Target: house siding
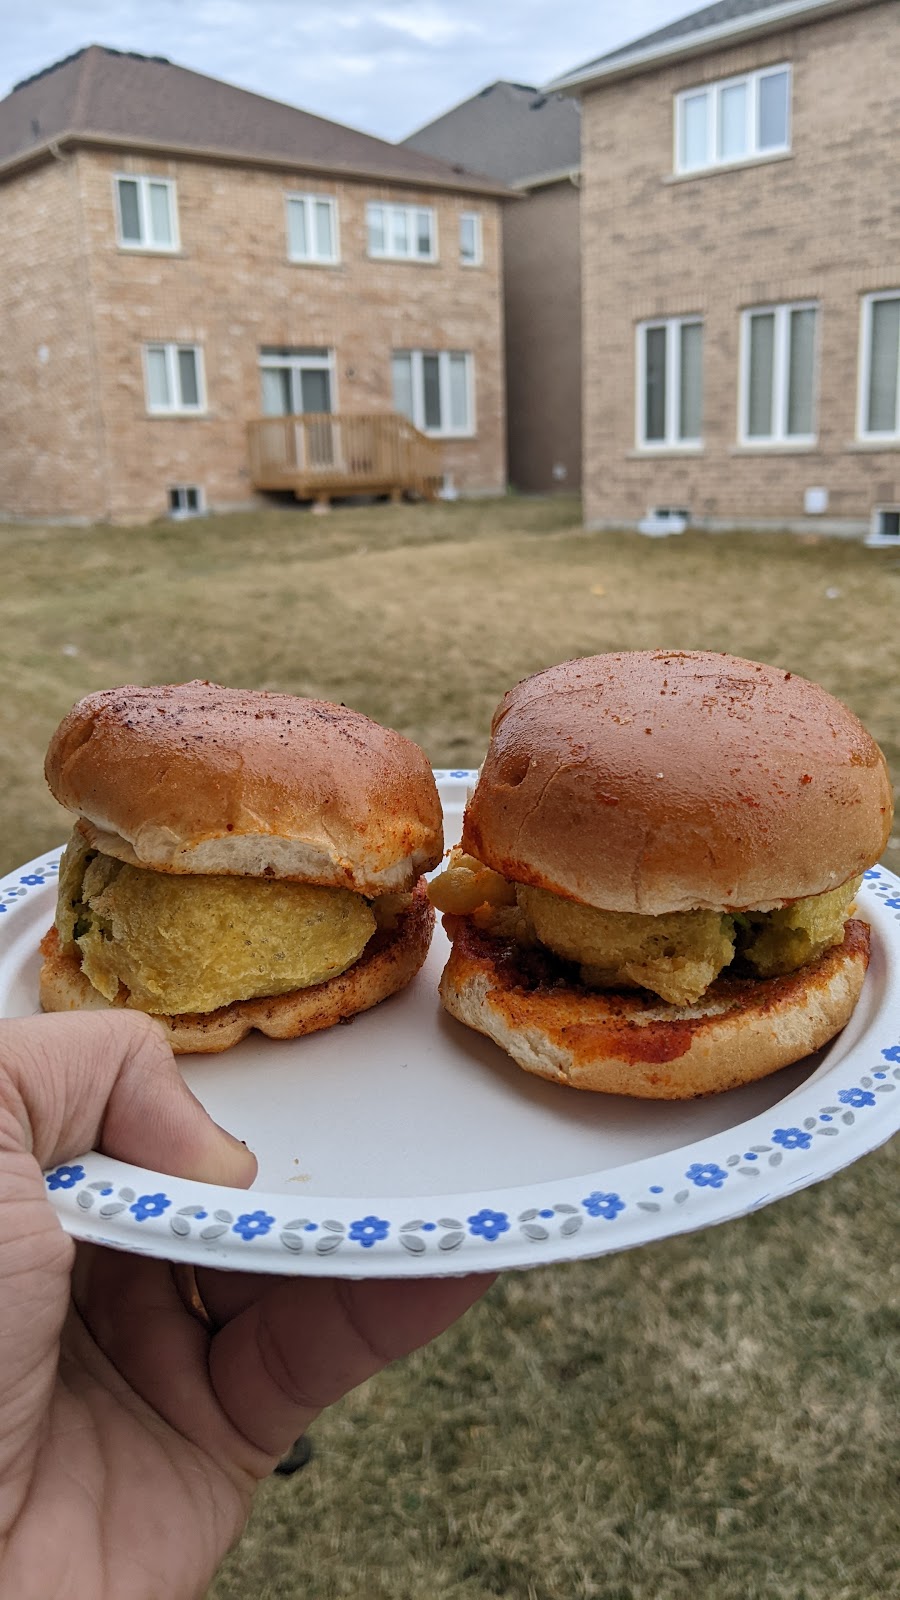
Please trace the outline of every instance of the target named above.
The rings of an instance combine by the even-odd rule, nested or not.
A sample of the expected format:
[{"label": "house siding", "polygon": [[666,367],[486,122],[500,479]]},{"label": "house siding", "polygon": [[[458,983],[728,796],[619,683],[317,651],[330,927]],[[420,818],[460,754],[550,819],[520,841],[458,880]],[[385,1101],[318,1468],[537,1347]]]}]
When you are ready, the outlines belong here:
[{"label": "house siding", "polygon": [[[873,506],[900,501],[900,445],[870,446],[856,441],[861,301],[869,292],[900,288],[900,207],[896,180],[900,115],[900,84],[883,67],[900,53],[900,7],[884,3],[634,77],[585,94],[583,123],[583,163],[585,520],[590,524],[633,523],[655,505],[686,506],[697,523],[802,525],[806,487],[825,486],[829,496],[827,520],[851,530],[868,526]],[[748,307],[810,299],[819,303],[815,446],[742,447],[738,444],[740,313]],[[686,88],[785,61],[793,66],[791,154],[680,179],[673,178],[673,96]],[[703,450],[698,454],[645,454],[636,448],[636,327],[643,319],[696,314],[704,319]]]}]

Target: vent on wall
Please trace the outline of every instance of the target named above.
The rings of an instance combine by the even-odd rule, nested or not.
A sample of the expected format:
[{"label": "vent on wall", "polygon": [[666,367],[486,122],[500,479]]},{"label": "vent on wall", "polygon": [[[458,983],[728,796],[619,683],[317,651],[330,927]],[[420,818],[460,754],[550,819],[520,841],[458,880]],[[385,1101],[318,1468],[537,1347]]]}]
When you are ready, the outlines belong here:
[{"label": "vent on wall", "polygon": [[900,506],[880,506],[873,509],[871,528],[865,542],[868,546],[885,546],[900,547]]},{"label": "vent on wall", "polygon": [[168,488],[168,503],[170,515],[176,520],[205,514],[205,501],[202,487],[195,485],[176,485]]}]

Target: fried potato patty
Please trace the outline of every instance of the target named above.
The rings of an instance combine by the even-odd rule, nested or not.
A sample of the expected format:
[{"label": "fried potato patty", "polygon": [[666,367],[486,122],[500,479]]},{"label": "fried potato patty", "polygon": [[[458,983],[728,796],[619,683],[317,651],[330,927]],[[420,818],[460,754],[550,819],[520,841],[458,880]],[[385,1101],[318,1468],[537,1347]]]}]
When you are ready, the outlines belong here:
[{"label": "fried potato patty", "polygon": [[61,868],[57,929],[64,945],[77,944],[84,974],[99,992],[112,1001],[124,984],[135,1008],[165,1014],[208,1012],[237,1000],[276,995],[322,983],[342,973],[358,959],[377,925],[368,901],[353,892],[281,880],[235,876],[171,875],[129,865],[89,849],[75,837],[67,848]]},{"label": "fried potato patty", "polygon": [[593,988],[646,988],[675,1006],[696,1003],[716,977],[738,957],[762,977],[787,974],[818,958],[825,950],[843,942],[845,921],[860,883],[858,879],[829,892],[775,910],[734,914],[707,910],[651,915],[605,911],[542,890],[508,881],[456,847],[444,872],[429,885],[429,894],[437,908],[455,915],[469,915],[481,931],[528,945],[536,942],[580,967],[581,982]]}]

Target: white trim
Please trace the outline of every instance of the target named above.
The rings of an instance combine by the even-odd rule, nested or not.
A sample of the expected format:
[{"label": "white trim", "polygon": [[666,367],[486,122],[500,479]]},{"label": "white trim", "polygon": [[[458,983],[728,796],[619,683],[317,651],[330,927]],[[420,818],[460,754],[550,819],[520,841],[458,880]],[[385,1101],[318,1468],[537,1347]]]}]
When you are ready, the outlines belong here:
[{"label": "white trim", "polygon": [[543,172],[539,172],[532,175],[510,181],[509,188],[515,191],[527,191],[568,181],[575,187],[580,187],[581,173],[581,166],[570,166],[564,168]]},{"label": "white trim", "polygon": [[[391,352],[393,390],[393,363],[396,357],[409,357],[413,414],[410,419],[419,431],[435,438],[471,438],[476,436],[477,430],[475,408],[474,355],[468,351],[395,348]],[[437,357],[441,416],[449,418],[451,412],[450,397],[450,357],[461,357],[465,364],[467,418],[467,427],[455,428],[450,426],[428,427],[425,423],[424,360],[425,356]]]},{"label": "white trim", "polygon": [[[337,391],[337,375],[335,349],[327,347],[309,347],[313,349],[325,349],[325,355],[313,355],[303,347],[271,346],[266,348],[272,350],[282,348],[293,352],[283,357],[262,354],[262,349],[258,350],[257,361],[258,372],[265,370],[291,370],[292,399],[296,399],[298,382],[302,383],[302,371],[328,371],[329,377],[330,414],[338,412]],[[287,414],[301,415],[305,413],[300,411]],[[299,394],[302,400],[302,388]]]},{"label": "white trim", "polygon": [[[337,197],[329,195],[305,191],[286,191],[284,196],[287,251],[288,260],[294,264],[315,265],[340,265],[339,217]],[[293,254],[291,247],[290,207],[294,204],[303,205],[306,235],[310,248],[306,254]],[[314,213],[315,204],[324,204],[329,208],[331,224],[332,254],[327,255],[318,252]]]},{"label": "white trim", "polygon": [[[460,264],[465,267],[477,267],[483,265],[483,223],[481,211],[467,210],[459,212],[459,256]],[[471,258],[464,256],[463,251],[462,229],[464,220],[469,220],[473,223],[474,243],[474,253]]]},{"label": "white trim", "polygon": [[866,426],[869,387],[871,374],[872,332],[872,308],[877,301],[900,300],[900,288],[893,290],[873,291],[862,298],[858,368],[859,377],[857,407],[857,442],[871,445],[896,443],[900,438],[900,357],[898,363],[897,391],[895,395],[895,426],[893,431],[869,430]]},{"label": "white trim", "polygon": [[[698,326],[703,330],[705,321],[699,313],[679,316],[648,319],[636,325],[636,451],[642,455],[676,452],[699,453],[704,449],[702,432],[698,437],[681,436],[679,411],[681,380],[681,331],[684,326]],[[648,331],[665,329],[666,339],[665,393],[665,439],[647,439],[646,392],[647,367],[646,344]]]},{"label": "white trim", "polygon": [[[747,307],[741,314],[739,374],[738,443],[742,449],[816,446],[818,437],[816,424],[818,395],[821,307],[816,300],[796,301]],[[790,316],[794,311],[813,310],[815,314],[812,377],[812,397],[813,431],[808,434],[792,434],[787,431],[789,395],[789,356]],[[770,315],[774,317],[773,354],[772,429],[768,435],[749,434],[750,360],[750,321],[756,315]]]},{"label": "white trim", "polygon": [[[370,259],[399,261],[419,263],[434,262],[438,260],[437,214],[434,206],[397,204],[387,201],[373,200],[366,203],[367,253]],[[419,213],[426,213],[430,219],[430,250],[428,254],[420,253],[415,247],[401,253],[390,247],[391,221],[398,212],[406,215],[407,237],[412,247],[418,244],[417,218]],[[375,207],[384,213],[384,226],[385,248],[381,250],[373,250],[371,240],[370,215]]]},{"label": "white trim", "polygon": [[[120,250],[169,254],[178,253],[181,247],[180,240],[176,180],[151,174],[137,174],[117,171],[113,176],[114,211],[116,222],[117,245]],[[149,188],[150,184],[165,188],[168,193],[169,220],[172,234],[171,242],[160,243],[151,238],[151,210],[149,202]],[[123,233],[120,192],[119,185],[123,182],[135,183],[138,193],[138,206],[141,234],[140,240],[125,239]]]},{"label": "white trim", "polygon": [[167,495],[170,499],[173,494],[186,496],[192,489],[197,497],[197,504],[195,508],[190,508],[186,505],[169,506],[169,515],[172,520],[183,520],[207,514],[207,507],[205,489],[203,485],[197,484],[170,484],[167,489]]},{"label": "white trim", "polygon": [[[694,176],[722,167],[732,167],[791,152],[793,74],[790,62],[779,62],[766,67],[687,87],[674,95],[674,149],[673,172],[676,177]],[[759,148],[759,107],[760,85],[764,78],[787,74],[786,142]],[[722,96],[724,91],[743,85],[748,90],[744,132],[747,146],[741,154],[723,156],[719,150]],[[683,110],[686,101],[703,96],[707,103],[707,134],[705,159],[698,164],[685,165],[682,158]]]},{"label": "white trim", "polygon": [[[143,357],[146,407],[148,415],[161,416],[196,416],[204,414],[207,408],[204,364],[202,347],[198,344],[179,341],[148,340],[143,345]],[[175,403],[164,405],[151,404],[148,356],[151,351],[164,351],[166,362],[167,388],[170,396],[178,397]],[[198,405],[184,405],[181,401],[180,375],[178,369],[178,353],[189,350],[194,353],[198,395]]]},{"label": "white trim", "polygon": [[567,90],[586,90],[594,85],[631,75],[678,57],[688,57],[755,34],[773,32],[798,20],[812,20],[818,15],[849,12],[870,4],[873,0],[781,0],[762,11],[684,34],[619,55],[611,60],[601,59],[561,76],[542,86],[541,92],[546,95]]}]

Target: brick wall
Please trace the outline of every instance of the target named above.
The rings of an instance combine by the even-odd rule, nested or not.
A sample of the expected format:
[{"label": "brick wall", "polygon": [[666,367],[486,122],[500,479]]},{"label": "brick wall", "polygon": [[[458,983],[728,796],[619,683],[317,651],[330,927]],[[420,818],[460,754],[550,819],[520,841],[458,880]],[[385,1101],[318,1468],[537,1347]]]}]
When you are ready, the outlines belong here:
[{"label": "brick wall", "polygon": [[[708,522],[802,524],[804,488],[822,485],[829,490],[828,520],[839,526],[867,526],[874,505],[900,501],[900,445],[871,447],[856,442],[861,297],[871,291],[900,288],[900,213],[897,188],[900,79],[884,65],[900,58],[900,5],[880,4],[629,79],[585,95],[583,124],[583,192],[585,407],[585,514],[587,523],[634,522],[652,505],[683,505]],[[817,441],[813,448],[738,446],[739,313],[746,307],[802,299],[818,301]],[[793,64],[792,151],[785,157],[679,179],[673,178],[673,96],[682,89],[784,61]],[[635,325],[650,317],[698,313],[704,318],[704,408],[702,453],[647,456],[635,448]]]}]

